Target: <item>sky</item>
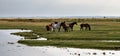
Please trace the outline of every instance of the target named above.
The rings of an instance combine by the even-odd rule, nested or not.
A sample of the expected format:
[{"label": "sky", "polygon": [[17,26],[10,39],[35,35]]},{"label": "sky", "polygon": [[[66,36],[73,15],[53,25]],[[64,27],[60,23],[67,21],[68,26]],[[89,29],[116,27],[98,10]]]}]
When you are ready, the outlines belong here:
[{"label": "sky", "polygon": [[120,16],[120,0],[0,0],[0,17],[25,17],[40,16]]}]

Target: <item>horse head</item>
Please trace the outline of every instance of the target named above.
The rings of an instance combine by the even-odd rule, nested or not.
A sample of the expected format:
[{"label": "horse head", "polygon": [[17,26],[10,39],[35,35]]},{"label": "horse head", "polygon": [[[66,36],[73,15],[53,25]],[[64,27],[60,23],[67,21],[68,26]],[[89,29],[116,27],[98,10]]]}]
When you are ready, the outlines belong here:
[{"label": "horse head", "polygon": [[48,25],[52,27],[53,25],[53,24],[52,22],[51,24]]},{"label": "horse head", "polygon": [[63,22],[61,22],[60,26],[61,26],[65,25],[65,21]]},{"label": "horse head", "polygon": [[58,24],[58,22],[53,22],[56,24]]},{"label": "horse head", "polygon": [[73,23],[77,25],[77,22],[73,22]]}]

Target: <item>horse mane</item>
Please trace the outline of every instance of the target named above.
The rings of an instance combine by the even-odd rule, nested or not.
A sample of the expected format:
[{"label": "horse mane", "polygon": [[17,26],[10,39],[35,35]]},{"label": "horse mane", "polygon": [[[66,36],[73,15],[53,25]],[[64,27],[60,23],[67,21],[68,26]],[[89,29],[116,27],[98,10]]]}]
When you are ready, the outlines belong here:
[{"label": "horse mane", "polygon": [[70,26],[71,31],[73,31],[73,28],[76,23],[77,26],[77,22],[71,22],[73,23],[69,23],[69,28]]},{"label": "horse mane", "polygon": [[76,23],[78,22],[74,22],[72,23]]},{"label": "horse mane", "polygon": [[73,22],[68,25],[71,25],[78,24],[76,23],[78,22]]}]

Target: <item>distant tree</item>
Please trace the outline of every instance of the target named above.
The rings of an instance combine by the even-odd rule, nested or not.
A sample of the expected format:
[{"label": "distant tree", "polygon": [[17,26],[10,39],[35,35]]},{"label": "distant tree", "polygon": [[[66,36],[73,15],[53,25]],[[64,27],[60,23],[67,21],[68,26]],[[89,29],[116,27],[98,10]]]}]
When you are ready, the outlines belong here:
[{"label": "distant tree", "polygon": [[104,18],[106,18],[105,15]]},{"label": "distant tree", "polygon": [[30,19],[28,20],[32,22],[33,20],[34,19]]}]

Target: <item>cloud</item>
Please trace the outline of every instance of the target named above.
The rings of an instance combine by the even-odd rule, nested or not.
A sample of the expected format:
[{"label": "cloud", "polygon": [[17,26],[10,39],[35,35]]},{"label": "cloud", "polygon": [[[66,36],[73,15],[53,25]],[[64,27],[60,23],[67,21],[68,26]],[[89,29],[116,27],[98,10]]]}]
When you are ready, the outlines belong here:
[{"label": "cloud", "polygon": [[119,5],[120,0],[0,0],[0,15],[14,15],[12,16],[16,15],[14,16],[19,15],[17,16],[22,15],[81,15],[79,16],[84,15],[120,15],[120,11],[119,11],[120,9]]}]

